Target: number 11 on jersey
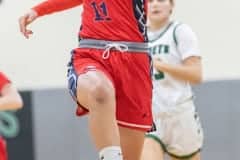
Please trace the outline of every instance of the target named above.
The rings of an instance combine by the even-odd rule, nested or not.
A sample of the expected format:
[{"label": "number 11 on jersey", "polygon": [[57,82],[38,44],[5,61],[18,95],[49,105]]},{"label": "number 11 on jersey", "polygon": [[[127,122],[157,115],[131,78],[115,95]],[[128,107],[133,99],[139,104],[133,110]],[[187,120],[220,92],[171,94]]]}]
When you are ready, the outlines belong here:
[{"label": "number 11 on jersey", "polygon": [[111,19],[108,14],[108,11],[107,6],[105,2],[98,3],[94,2],[91,3],[93,9],[95,13],[95,20],[98,21],[107,21],[111,20]]}]

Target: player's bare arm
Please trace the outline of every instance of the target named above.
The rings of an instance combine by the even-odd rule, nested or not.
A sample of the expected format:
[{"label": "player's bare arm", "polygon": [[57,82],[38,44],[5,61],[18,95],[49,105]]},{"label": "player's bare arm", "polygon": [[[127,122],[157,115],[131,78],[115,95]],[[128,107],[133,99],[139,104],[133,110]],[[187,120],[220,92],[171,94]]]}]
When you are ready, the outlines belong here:
[{"label": "player's bare arm", "polygon": [[201,62],[201,58],[196,56],[192,56],[187,58],[186,58],[181,65],[173,65],[162,61],[158,58],[155,58],[153,61],[154,67],[158,70],[162,72],[165,72],[173,76],[178,79],[182,80],[187,81],[192,84],[197,84],[202,82],[202,71]]}]

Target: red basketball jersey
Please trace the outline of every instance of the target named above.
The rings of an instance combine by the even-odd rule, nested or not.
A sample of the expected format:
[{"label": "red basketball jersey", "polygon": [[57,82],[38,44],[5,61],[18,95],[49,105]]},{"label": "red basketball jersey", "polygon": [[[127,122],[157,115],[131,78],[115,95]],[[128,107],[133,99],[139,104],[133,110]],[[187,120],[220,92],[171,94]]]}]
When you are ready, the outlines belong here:
[{"label": "red basketball jersey", "polygon": [[[123,41],[145,42],[147,40],[146,31],[146,0],[48,0],[32,8],[38,13],[39,16],[74,7],[83,3],[82,23],[79,34],[80,38],[87,38],[108,40]],[[67,23],[67,20],[64,21]]]}]

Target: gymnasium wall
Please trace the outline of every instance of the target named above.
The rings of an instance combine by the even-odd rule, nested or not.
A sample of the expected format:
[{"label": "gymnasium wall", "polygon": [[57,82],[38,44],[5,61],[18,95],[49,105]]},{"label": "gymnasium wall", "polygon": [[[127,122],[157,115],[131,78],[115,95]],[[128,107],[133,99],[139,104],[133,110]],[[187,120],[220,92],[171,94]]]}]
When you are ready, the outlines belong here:
[{"label": "gymnasium wall", "polygon": [[[43,90],[35,90],[28,92],[22,92],[25,104],[24,109],[15,113],[8,113],[15,121],[15,123],[9,123],[11,119],[5,117],[6,125],[0,125],[0,130],[5,130],[5,136],[8,142],[9,160],[16,160],[20,159],[29,160],[51,160],[55,159],[60,160],[86,160],[97,159],[97,154],[91,141],[89,135],[87,123],[87,117],[80,118],[75,116],[75,105],[65,89],[45,89]],[[202,159],[211,160],[215,160],[238,159],[238,155],[240,146],[240,141],[239,137],[240,133],[239,119],[240,109],[238,101],[239,99],[240,81],[236,80],[227,81],[208,82],[194,88],[196,96],[195,102],[201,119],[205,135],[204,146],[202,150]],[[0,119],[5,118],[0,115]],[[17,130],[11,129],[15,127]]]}]

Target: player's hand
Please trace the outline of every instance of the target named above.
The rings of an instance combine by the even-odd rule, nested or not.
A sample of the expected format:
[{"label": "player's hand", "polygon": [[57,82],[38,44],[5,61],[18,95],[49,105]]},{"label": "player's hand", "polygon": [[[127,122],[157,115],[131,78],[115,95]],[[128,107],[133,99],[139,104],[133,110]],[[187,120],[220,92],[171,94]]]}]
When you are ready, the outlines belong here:
[{"label": "player's hand", "polygon": [[159,68],[160,64],[161,66],[162,60],[158,57],[153,57],[153,64],[154,68]]},{"label": "player's hand", "polygon": [[37,13],[33,10],[30,10],[29,12],[19,18],[19,24],[20,32],[27,38],[29,38],[30,35],[33,34],[32,30],[27,29],[27,26],[31,23],[38,17]]}]

